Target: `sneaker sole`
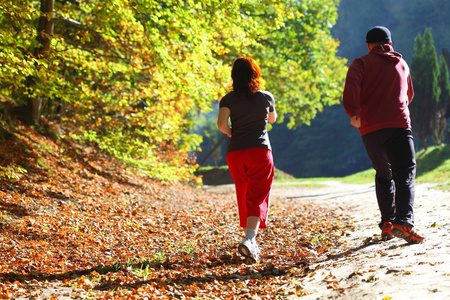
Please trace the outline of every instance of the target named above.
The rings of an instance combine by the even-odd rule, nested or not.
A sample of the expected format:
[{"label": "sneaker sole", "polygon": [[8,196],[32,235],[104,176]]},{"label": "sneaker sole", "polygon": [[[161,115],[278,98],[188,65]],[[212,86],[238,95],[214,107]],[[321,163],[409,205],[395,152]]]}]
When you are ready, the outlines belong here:
[{"label": "sneaker sole", "polygon": [[238,250],[240,254],[246,257],[251,258],[252,258],[249,250],[246,246],[242,245],[239,245]]},{"label": "sneaker sole", "polygon": [[381,239],[386,241],[389,240],[393,239],[395,237],[391,234],[387,233],[383,233],[381,236]]},{"label": "sneaker sole", "polygon": [[239,245],[238,250],[241,255],[254,261],[254,262],[258,262],[251,254],[249,249],[244,245]]},{"label": "sneaker sole", "polygon": [[414,237],[410,235],[408,237],[402,230],[395,228],[393,229],[392,229],[391,233],[395,236],[399,238],[401,238],[405,240],[409,243],[421,243],[425,240],[424,239],[420,240],[421,241],[413,239]]}]

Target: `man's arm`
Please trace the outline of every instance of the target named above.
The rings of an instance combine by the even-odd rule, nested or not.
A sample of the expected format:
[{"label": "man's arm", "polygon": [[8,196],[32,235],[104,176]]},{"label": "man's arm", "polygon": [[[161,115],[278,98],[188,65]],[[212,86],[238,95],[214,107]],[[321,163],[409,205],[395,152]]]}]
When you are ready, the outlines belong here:
[{"label": "man's arm", "polygon": [[362,63],[358,60],[354,60],[350,66],[346,77],[343,96],[343,105],[346,112],[350,118],[351,125],[359,129],[361,125],[360,113],[361,109],[360,104],[361,84],[364,77],[364,71]]},{"label": "man's arm", "polygon": [[409,103],[411,103],[412,100],[414,96],[414,90],[411,76],[409,73],[407,78],[408,86],[408,91],[407,91]]}]

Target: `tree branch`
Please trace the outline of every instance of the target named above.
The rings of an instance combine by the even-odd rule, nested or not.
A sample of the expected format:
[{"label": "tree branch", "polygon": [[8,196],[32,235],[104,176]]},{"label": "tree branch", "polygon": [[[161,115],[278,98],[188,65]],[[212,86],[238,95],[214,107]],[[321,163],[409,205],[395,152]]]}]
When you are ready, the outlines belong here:
[{"label": "tree branch", "polygon": [[70,18],[59,16],[54,19],[57,21],[62,21],[77,28],[82,28],[84,27],[82,23],[76,20]]}]

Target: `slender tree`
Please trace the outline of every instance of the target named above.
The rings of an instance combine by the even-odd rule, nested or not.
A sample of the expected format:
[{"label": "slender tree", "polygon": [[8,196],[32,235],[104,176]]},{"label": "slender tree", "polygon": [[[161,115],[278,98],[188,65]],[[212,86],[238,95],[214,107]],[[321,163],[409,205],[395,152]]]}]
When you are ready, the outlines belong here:
[{"label": "slender tree", "polygon": [[438,84],[440,91],[439,101],[436,106],[435,116],[433,130],[433,139],[436,145],[440,145],[445,137],[445,131],[447,126],[446,117],[446,113],[450,104],[450,91],[449,72],[448,68],[447,63],[443,56],[441,55],[439,63],[439,79]]},{"label": "slender tree", "polygon": [[[54,0],[40,0],[40,15],[37,28],[37,34],[36,38],[39,44],[34,50],[33,56],[36,60],[35,65],[38,69],[40,64],[39,60],[44,60],[48,58],[51,50],[51,40],[54,33],[54,10],[55,4]],[[33,76],[29,76],[26,84],[29,91],[27,99],[27,112],[25,118],[29,123],[38,123],[40,119],[43,99],[44,95],[40,93],[34,93],[35,87],[39,82],[40,78]]]},{"label": "slender tree", "polygon": [[433,135],[433,127],[435,123],[436,109],[439,98],[440,91],[438,86],[439,70],[437,55],[432,37],[431,30],[427,28],[424,32],[423,37],[420,33],[415,37],[414,52],[411,65],[411,72],[415,89],[415,96],[413,101],[410,106],[412,124],[417,138],[422,142],[425,149],[428,147],[427,139]]},{"label": "slender tree", "polygon": [[[449,49],[445,48],[443,49],[442,50],[442,55],[444,59],[446,62],[449,73],[450,71],[450,53]],[[450,103],[448,103],[446,113],[446,118],[450,118]],[[450,129],[448,133],[449,135],[450,138]]]}]

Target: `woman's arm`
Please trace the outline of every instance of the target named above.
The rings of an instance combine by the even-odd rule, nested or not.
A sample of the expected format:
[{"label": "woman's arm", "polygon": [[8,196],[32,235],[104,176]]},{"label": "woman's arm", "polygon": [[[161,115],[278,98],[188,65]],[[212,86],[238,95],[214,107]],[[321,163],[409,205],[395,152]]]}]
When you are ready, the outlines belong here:
[{"label": "woman's arm", "polygon": [[231,112],[229,108],[227,107],[221,107],[219,111],[219,117],[218,115],[217,125],[220,131],[227,135],[229,137],[231,137],[232,134],[231,129],[228,124],[228,122],[230,115]]}]

